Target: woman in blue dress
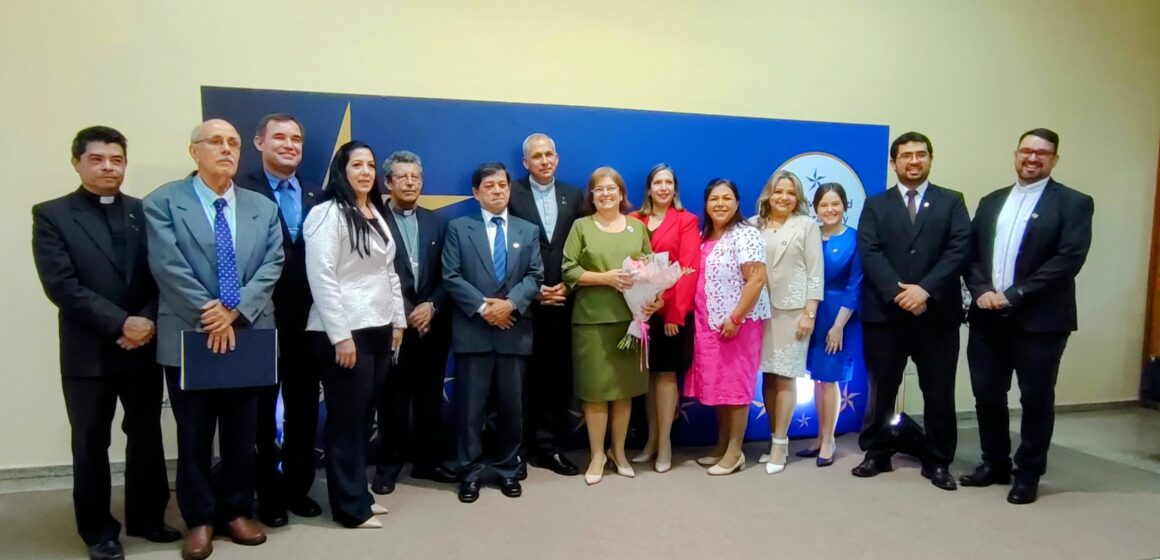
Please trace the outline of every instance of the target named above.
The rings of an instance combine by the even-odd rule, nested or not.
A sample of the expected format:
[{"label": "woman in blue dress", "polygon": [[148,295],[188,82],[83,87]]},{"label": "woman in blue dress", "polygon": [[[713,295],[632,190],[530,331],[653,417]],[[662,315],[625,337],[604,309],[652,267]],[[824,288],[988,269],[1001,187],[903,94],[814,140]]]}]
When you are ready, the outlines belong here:
[{"label": "woman in blue dress", "polygon": [[819,186],[814,193],[813,206],[821,225],[824,260],[824,297],[817,309],[816,327],[812,334],[807,357],[808,369],[814,384],[815,401],[819,423],[819,430],[815,446],[797,453],[803,457],[816,457],[817,467],[831,466],[835,448],[834,435],[840,401],[838,383],[850,381],[853,357],[851,341],[862,336],[859,322],[855,316],[858,309],[862,272],[857,249],[857,231],[845,225],[845,215],[848,203],[844,188],[839,183],[827,183]]}]

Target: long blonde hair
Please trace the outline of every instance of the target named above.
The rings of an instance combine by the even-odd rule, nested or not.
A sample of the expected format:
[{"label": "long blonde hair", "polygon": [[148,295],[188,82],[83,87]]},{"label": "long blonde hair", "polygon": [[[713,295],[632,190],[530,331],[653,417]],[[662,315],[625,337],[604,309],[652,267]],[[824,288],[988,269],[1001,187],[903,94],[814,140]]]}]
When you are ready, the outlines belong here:
[{"label": "long blonde hair", "polygon": [[768,204],[773,192],[774,186],[783,179],[789,180],[794,185],[797,202],[792,214],[809,216],[809,204],[806,198],[802,182],[793,172],[786,170],[776,172],[770,176],[763,188],[757,202],[758,225],[763,229],[770,219],[772,214]]}]

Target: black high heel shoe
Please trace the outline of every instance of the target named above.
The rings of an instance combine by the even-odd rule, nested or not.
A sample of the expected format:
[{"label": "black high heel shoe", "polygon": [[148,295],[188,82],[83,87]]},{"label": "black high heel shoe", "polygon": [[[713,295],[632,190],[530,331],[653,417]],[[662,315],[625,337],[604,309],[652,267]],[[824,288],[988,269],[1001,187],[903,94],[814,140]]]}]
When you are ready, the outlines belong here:
[{"label": "black high heel shoe", "polygon": [[806,458],[817,457],[820,452],[820,448],[810,448],[806,449],[800,450],[794,454],[798,457]]},{"label": "black high heel shoe", "polygon": [[834,457],[836,454],[836,444],[831,444],[831,454],[829,458],[824,458],[820,456],[820,447],[818,450],[814,450],[817,457],[816,460],[816,466],[820,468],[831,466],[834,462]]}]

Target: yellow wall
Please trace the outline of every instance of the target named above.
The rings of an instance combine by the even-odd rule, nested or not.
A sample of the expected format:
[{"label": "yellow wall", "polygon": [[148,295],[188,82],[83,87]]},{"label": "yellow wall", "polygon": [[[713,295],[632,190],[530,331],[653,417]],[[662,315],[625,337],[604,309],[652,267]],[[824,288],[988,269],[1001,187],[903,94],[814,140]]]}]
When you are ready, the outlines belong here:
[{"label": "yellow wall", "polygon": [[[42,294],[29,256],[30,205],[73,189],[78,182],[68,162],[68,142],[78,128],[97,123],[118,127],[131,141],[126,191],[139,196],[192,168],[186,150],[189,129],[200,119],[199,86],[206,85],[597,106],[781,118],[889,124],[893,135],[910,128],[926,132],[935,142],[934,181],[965,191],[972,211],[979,197],[1013,179],[1012,152],[1019,132],[1046,125],[1062,134],[1058,179],[1096,196],[1094,249],[1079,280],[1081,329],[1071,340],[1058,387],[1059,403],[1114,401],[1137,397],[1147,261],[1160,125],[1160,3],[1150,0],[837,2],[680,0],[553,2],[384,1],[314,2],[63,0],[49,2],[5,2],[0,11],[0,127],[0,178],[6,201],[0,209],[0,258],[5,265],[0,343],[4,388],[0,395],[0,468],[69,463],[68,432],[57,373],[54,310]],[[959,375],[959,408],[971,408],[965,364]],[[113,456],[121,457],[121,440],[115,440]]]}]

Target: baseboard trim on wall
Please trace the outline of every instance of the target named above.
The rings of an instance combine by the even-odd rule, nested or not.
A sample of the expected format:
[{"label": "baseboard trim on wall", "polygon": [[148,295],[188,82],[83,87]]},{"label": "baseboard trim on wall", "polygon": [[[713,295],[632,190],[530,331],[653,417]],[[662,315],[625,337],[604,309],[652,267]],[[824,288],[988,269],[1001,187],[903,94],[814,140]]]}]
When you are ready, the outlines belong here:
[{"label": "baseboard trim on wall", "polygon": [[[72,477],[72,465],[68,464],[0,469],[0,481],[4,481],[28,479],[62,477]],[[112,474],[122,474],[125,470],[125,461],[110,462],[110,470]],[[166,464],[168,470],[172,471],[176,469],[177,459],[167,459]]]}]

